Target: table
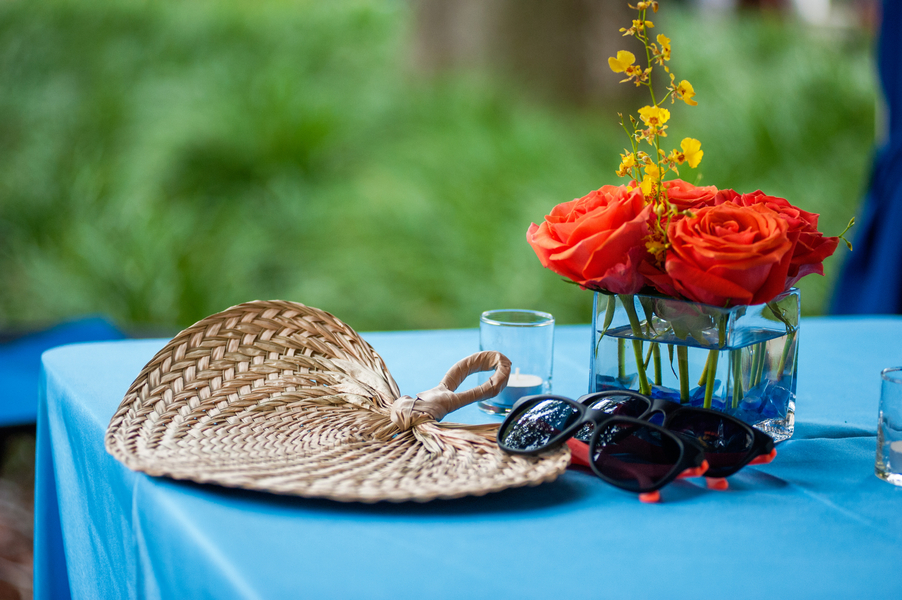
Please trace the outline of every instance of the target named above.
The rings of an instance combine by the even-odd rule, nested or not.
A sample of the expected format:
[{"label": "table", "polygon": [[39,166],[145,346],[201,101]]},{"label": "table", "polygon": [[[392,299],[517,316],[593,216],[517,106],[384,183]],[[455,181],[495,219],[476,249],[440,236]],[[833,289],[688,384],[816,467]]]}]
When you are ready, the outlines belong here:
[{"label": "table", "polygon": [[[360,505],[285,497],[167,480],[129,471],[104,451],[103,432],[132,380],[165,340],[131,341],[62,347],[46,352],[38,428],[36,497],[35,598],[625,598],[722,596],[732,598],[793,597],[900,597],[902,574],[902,491],[876,478],[873,473],[880,368],[902,364],[902,317],[803,319],[796,435],[778,446],[779,455],[772,464],[747,468],[732,478],[729,492],[710,491],[698,480],[678,481],[664,490],[662,504],[648,505],[582,471],[569,471],[552,483],[473,498],[425,503]],[[405,395],[432,388],[454,361],[478,349],[477,330],[363,334],[384,358]],[[555,332],[554,391],[573,397],[582,393],[588,383],[589,326],[563,326]],[[495,419],[470,406],[445,418],[472,423]]]}]

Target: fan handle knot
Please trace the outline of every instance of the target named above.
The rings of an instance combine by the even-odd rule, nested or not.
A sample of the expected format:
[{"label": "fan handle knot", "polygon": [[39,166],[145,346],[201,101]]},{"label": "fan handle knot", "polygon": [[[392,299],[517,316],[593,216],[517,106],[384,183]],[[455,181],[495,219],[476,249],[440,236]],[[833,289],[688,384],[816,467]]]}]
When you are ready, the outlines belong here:
[{"label": "fan handle knot", "polygon": [[[451,367],[438,386],[429,390],[418,393],[416,398],[402,396],[393,403],[391,409],[391,420],[399,430],[405,431],[417,424],[430,420],[440,421],[447,414],[473,402],[496,396],[506,387],[510,373],[511,363],[507,357],[497,351],[483,351],[471,355],[461,360]],[[459,393],[454,391],[470,374],[495,369],[488,381],[475,388]]]}]

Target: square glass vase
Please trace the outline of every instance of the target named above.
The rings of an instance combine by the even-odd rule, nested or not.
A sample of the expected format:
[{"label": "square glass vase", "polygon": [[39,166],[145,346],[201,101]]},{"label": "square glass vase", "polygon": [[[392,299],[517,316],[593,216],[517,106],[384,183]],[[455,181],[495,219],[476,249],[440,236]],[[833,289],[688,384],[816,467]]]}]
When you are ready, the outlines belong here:
[{"label": "square glass vase", "polygon": [[800,292],[795,287],[764,304],[724,308],[660,296],[595,293],[593,312],[593,334],[590,364],[590,392],[614,389],[629,389],[687,405],[715,409],[734,416],[767,433],[777,441],[788,439],[793,434],[797,376],[800,312]]}]

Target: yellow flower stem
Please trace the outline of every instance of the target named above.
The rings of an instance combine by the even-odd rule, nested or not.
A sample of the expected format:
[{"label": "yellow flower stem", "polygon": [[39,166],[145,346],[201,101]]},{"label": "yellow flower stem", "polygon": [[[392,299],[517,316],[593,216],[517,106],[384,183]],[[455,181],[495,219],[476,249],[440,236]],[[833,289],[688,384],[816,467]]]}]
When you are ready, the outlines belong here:
[{"label": "yellow flower stem", "polygon": [[[663,173],[660,167],[660,147],[659,136],[656,131],[654,138],[655,162],[659,167],[657,177],[657,189],[658,193],[655,194],[653,200],[653,206],[657,207],[661,198],[660,193],[662,186]],[[645,47],[647,63],[647,67],[651,68],[653,61],[647,33],[643,33],[640,39]],[[653,84],[650,75],[646,84],[649,90],[653,105],[657,107],[661,105],[656,99]],[[639,11],[640,20],[644,23],[646,19],[646,8]]]},{"label": "yellow flower stem", "polygon": [[[652,58],[647,34],[643,34],[641,40],[645,47],[647,62],[647,67],[652,67]],[[652,100],[655,106],[660,105],[656,102],[651,78],[652,77],[648,77],[647,87],[649,88]],[[643,23],[645,22],[646,10],[644,9],[640,11],[640,18]]]},{"label": "yellow flower stem", "polygon": [[[631,135],[622,117],[621,118],[621,125],[624,130],[627,134],[631,142],[631,145],[635,154],[638,150],[638,145],[634,138],[634,135]],[[635,134],[635,127],[634,132]]]},{"label": "yellow flower stem", "polygon": [[[638,144],[635,139],[634,135],[631,135],[621,115],[621,125],[630,140],[634,155],[638,154]],[[630,169],[634,174],[633,179],[637,180],[641,179],[641,169],[638,161],[635,166]],[[634,132],[635,134],[635,127]]]},{"label": "yellow flower stem", "polygon": [[633,334],[635,338],[631,340],[633,347],[639,381],[639,392],[648,396],[651,392],[644,366],[642,342],[641,338],[642,334],[641,327],[639,322],[632,295],[618,295],[627,314]]},{"label": "yellow flower stem", "polygon": [[659,136],[656,132],[655,139],[655,157],[658,165],[657,176],[657,194],[655,194],[655,204],[656,208],[659,203],[663,203],[662,193],[663,187],[663,170],[660,163],[660,147]]}]

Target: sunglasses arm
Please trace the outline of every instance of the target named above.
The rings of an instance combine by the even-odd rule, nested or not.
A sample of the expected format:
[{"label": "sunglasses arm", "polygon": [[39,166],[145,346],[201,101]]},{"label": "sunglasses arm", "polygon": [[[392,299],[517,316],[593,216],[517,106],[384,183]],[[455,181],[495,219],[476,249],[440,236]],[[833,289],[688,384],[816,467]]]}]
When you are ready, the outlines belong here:
[{"label": "sunglasses arm", "polygon": [[588,444],[585,443],[574,438],[570,438],[565,444],[571,449],[571,464],[586,467],[590,467],[589,450]]},{"label": "sunglasses arm", "polygon": [[729,489],[729,483],[726,478],[714,477],[706,477],[706,484],[709,489],[720,491],[724,491]]},{"label": "sunglasses arm", "polygon": [[683,471],[677,478],[678,479],[703,476],[709,467],[709,463],[705,459],[700,466],[694,468],[690,468]]},{"label": "sunglasses arm", "polygon": [[765,455],[761,455],[755,458],[748,463],[750,465],[754,465],[767,464],[771,462],[776,458],[777,452],[775,448],[770,451],[770,453]]}]

